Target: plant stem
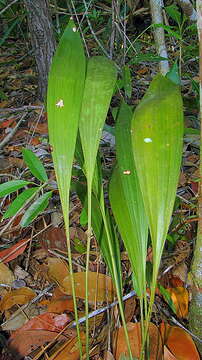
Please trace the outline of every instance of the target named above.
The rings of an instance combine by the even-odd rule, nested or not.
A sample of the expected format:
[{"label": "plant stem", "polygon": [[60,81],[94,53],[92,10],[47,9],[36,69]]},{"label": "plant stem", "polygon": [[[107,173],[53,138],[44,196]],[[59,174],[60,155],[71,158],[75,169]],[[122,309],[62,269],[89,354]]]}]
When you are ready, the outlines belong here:
[{"label": "plant stem", "polygon": [[74,282],[73,268],[72,261],[71,246],[70,242],[69,225],[69,207],[67,210],[67,214],[66,218],[64,218],[65,221],[66,237],[67,246],[68,254],[69,270],[71,283],[72,291],[73,302],[74,306],[75,318],[77,333],[79,347],[80,359],[82,359],[82,346],[80,334],[79,321],[77,307],[76,296]]},{"label": "plant stem", "polygon": [[[116,289],[119,306],[120,312],[121,317],[125,335],[126,342],[130,359],[131,360],[133,360],[132,352],[131,350],[129,338],[128,334],[127,327],[124,314],[122,298],[122,296],[119,281],[119,277],[117,273],[117,269],[114,256],[113,254],[113,250],[109,232],[107,222],[106,216],[104,208],[104,204],[100,204],[100,207],[103,219],[104,225],[105,228],[108,241],[109,249],[112,261],[113,272],[114,274],[114,278]],[[101,195],[102,197],[103,193],[101,190]]]},{"label": "plant stem", "polygon": [[85,306],[86,326],[86,359],[88,360],[89,358],[89,322],[88,315],[89,311],[88,304],[88,282],[89,262],[90,249],[91,237],[91,217],[92,209],[91,211],[92,205],[91,195],[92,189],[92,179],[91,181],[88,177],[87,182],[87,192],[88,212],[88,223],[87,238],[87,242],[86,261],[86,266],[85,289]]}]

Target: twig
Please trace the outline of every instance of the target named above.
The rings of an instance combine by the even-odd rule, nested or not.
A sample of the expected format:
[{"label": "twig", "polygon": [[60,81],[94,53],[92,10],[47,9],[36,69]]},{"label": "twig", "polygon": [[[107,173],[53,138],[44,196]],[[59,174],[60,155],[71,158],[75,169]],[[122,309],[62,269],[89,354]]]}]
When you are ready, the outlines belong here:
[{"label": "twig", "polygon": [[0,11],[0,15],[1,15],[10,7],[19,0],[14,0],[10,3]]},{"label": "twig", "polygon": [[20,125],[28,113],[26,113],[28,112],[24,113],[16,125],[12,130],[0,143],[0,149],[2,149],[12,138],[15,134]]},{"label": "twig", "polygon": [[[88,25],[93,36],[95,40],[107,58],[110,58],[110,56],[105,49],[98,38],[97,37],[93,29],[90,21],[86,12],[86,17]],[[85,8],[85,9],[87,12],[88,8],[85,0],[83,0],[83,1]]]},{"label": "twig", "polygon": [[40,109],[44,106],[42,105],[27,105],[17,108],[6,108],[0,109],[0,113],[9,112],[13,113],[14,112],[23,111],[27,110],[25,111]]}]

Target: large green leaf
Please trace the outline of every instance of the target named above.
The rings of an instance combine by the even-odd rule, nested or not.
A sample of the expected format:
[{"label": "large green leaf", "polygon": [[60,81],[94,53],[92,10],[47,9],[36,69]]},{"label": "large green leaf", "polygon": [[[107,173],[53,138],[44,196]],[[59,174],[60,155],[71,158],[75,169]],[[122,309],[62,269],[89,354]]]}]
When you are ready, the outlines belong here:
[{"label": "large green leaf", "polygon": [[131,131],[134,157],[146,212],[149,224],[152,242],[153,252],[154,277],[156,277],[169,225],[175,199],[181,161],[183,137],[183,112],[182,101],[179,87],[172,82],[161,75],[157,75],[153,80],[148,90],[135,111],[132,121],[132,129]]},{"label": "large green leaf", "polygon": [[[54,164],[63,210],[67,215],[69,204],[69,189],[71,177],[73,159],[77,134],[80,111],[83,94],[85,75],[85,58],[82,43],[79,34],[76,30],[74,23],[71,20],[61,39],[52,63],[49,76],[47,105],[48,111],[48,122],[50,143],[53,149],[52,153]],[[67,216],[65,214],[65,222]]]},{"label": "large green leaf", "polygon": [[146,288],[146,262],[147,248],[148,226],[138,179],[137,176],[132,150],[131,133],[131,128],[132,112],[128,104],[122,103],[117,119],[116,130],[116,139],[117,159],[118,165],[114,169],[110,184],[109,193],[112,209],[120,232],[130,259],[138,288],[136,290],[139,296],[145,296]]},{"label": "large green leaf", "polygon": [[92,182],[96,160],[97,153],[103,127],[110,103],[116,79],[116,69],[113,63],[105,57],[97,56],[91,58],[88,62],[84,93],[81,114],[81,118],[79,124],[80,134],[84,157],[86,175],[88,180]]},{"label": "large green leaf", "polygon": [[48,97],[47,101],[48,115],[48,122],[50,143],[53,150],[53,161],[63,210],[66,232],[68,256],[71,282],[75,314],[75,318],[77,325],[77,331],[80,354],[82,358],[82,346],[80,337],[76,299],[74,284],[69,229],[69,195],[73,160],[78,129],[78,125],[83,94],[85,78],[86,64],[84,52],[81,40],[76,28],[71,19],[61,39],[53,60],[49,76],[48,87]]}]

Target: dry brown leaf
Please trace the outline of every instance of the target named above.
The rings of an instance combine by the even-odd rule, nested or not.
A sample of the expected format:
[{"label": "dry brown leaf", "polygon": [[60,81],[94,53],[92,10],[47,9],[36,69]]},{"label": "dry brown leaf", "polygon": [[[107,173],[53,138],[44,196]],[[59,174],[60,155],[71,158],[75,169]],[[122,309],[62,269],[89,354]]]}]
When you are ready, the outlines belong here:
[{"label": "dry brown leaf", "polygon": [[[14,276],[12,272],[9,268],[8,266],[1,262],[0,263],[0,283],[8,285],[11,285],[14,280]],[[0,295],[2,295],[6,293],[5,289],[1,288],[0,289]]]},{"label": "dry brown leaf", "polygon": [[[49,356],[49,360],[67,360],[67,353],[68,355],[68,360],[79,360],[80,358],[80,354],[79,354],[77,337],[75,336],[72,337],[72,338],[67,341],[50,357]],[[82,342],[84,343],[85,341],[85,334],[81,332],[80,334]],[[83,356],[85,352],[85,348],[84,345],[82,350]]]},{"label": "dry brown leaf", "polygon": [[27,287],[23,287],[19,289],[14,289],[5,294],[0,303],[0,311],[4,311],[8,309],[17,304],[21,305],[25,304],[35,297],[36,295],[36,293],[31,289]]},{"label": "dry brown leaf", "polygon": [[29,318],[39,315],[39,310],[36,305],[37,304],[29,304],[23,311],[20,309],[18,309],[15,313],[10,316],[8,320],[1,324],[1,329],[5,331],[14,330],[15,330],[19,328],[27,322]]},{"label": "dry brown leaf", "polygon": [[68,267],[66,263],[66,262],[59,258],[55,257],[49,257],[48,260],[48,271],[47,273],[48,277],[51,281],[55,281],[56,283],[60,285],[67,276],[69,273]]},{"label": "dry brown leaf", "polygon": [[[150,342],[149,340],[150,348],[150,360],[161,360],[162,358],[162,342],[159,330],[158,329],[153,323],[150,323],[149,328]],[[140,323],[133,323],[129,322],[131,323],[127,323],[128,334],[131,347],[132,354],[135,358],[139,358],[140,357],[141,349],[141,327]],[[123,326],[118,329],[117,342],[117,343],[115,351],[115,358],[116,360],[120,360],[122,355],[128,356],[127,344],[126,343]]]},{"label": "dry brown leaf", "polygon": [[[9,348],[13,349],[19,356],[18,359],[20,359],[39,347],[43,345],[47,342],[49,342],[53,341],[58,334],[57,332],[42,330],[25,330],[25,331],[18,332],[16,336],[11,336],[11,337],[8,344]],[[65,335],[60,335],[59,339],[57,340],[61,340],[65,341],[66,339]]]},{"label": "dry brown leaf", "polygon": [[136,306],[136,299],[133,297],[130,298],[125,301],[124,315],[125,313],[125,320],[126,322],[130,322],[132,319],[133,318]]},{"label": "dry brown leaf", "polygon": [[[197,350],[194,342],[189,334],[182,329],[178,327],[174,326],[170,326],[169,324],[162,323],[159,328],[163,338],[164,344],[172,355],[175,356],[176,360],[200,360],[200,357]],[[173,360],[168,358],[165,358],[165,360]]]},{"label": "dry brown leaf", "polygon": [[164,360],[177,360],[175,356],[170,352],[166,346],[164,346]]},{"label": "dry brown leaf", "polygon": [[187,290],[183,287],[176,287],[174,288],[167,288],[166,290],[168,291],[175,306],[177,316],[181,318],[185,318],[188,314],[188,310],[189,294]]},{"label": "dry brown leaf", "polygon": [[[89,302],[96,302],[100,303],[108,301],[110,302],[114,300],[115,292],[112,281],[111,277],[100,273],[92,272],[88,272],[88,279],[89,285],[88,296]],[[85,299],[85,272],[79,272],[74,274],[75,291],[77,298]],[[70,276],[68,276],[62,280],[58,284],[61,290],[68,295],[72,295],[72,290],[71,285]]]}]

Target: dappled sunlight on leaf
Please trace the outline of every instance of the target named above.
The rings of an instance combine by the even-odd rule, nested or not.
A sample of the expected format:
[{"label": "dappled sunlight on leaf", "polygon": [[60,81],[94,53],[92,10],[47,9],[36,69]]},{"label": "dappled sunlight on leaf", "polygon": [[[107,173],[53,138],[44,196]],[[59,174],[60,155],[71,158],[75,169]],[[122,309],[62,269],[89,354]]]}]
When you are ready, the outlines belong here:
[{"label": "dappled sunlight on leaf", "polygon": [[186,288],[182,287],[177,287],[173,288],[168,288],[166,289],[169,293],[173,302],[175,306],[177,316],[181,318],[185,318],[188,314],[188,310],[189,294]]}]

